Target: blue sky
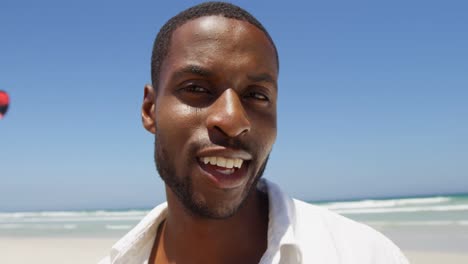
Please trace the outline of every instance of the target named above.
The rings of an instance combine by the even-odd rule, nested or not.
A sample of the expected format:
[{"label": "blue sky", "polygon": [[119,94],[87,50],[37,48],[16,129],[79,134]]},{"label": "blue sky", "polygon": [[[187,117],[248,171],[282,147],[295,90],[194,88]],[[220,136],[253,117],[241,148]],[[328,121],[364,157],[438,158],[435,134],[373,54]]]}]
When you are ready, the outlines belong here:
[{"label": "blue sky", "polygon": [[[265,176],[278,183],[293,196],[307,200],[322,200],[468,192],[468,18],[466,1],[312,1],[232,1],[253,13],[269,31],[276,43],[280,55],[279,134]],[[150,82],[150,58],[153,39],[164,22],[174,14],[200,1],[71,1],[1,1],[0,9],[0,89],[8,91],[12,100],[9,112],[0,123],[0,210],[51,210],[60,209],[149,207],[164,200],[164,189],[153,163],[153,136],[143,129],[140,122],[140,106],[144,84]]]}]

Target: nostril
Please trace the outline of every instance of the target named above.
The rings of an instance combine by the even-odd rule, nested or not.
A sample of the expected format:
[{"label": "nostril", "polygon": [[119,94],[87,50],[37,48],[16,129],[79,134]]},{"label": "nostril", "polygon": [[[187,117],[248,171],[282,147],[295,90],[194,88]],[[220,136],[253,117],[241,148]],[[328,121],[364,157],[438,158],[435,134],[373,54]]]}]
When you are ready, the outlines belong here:
[{"label": "nostril", "polygon": [[245,128],[242,130],[241,130],[234,134],[224,130],[220,127],[218,126],[214,126],[214,129],[219,132],[224,136],[229,137],[236,137],[241,136],[245,134],[249,131],[249,128]]},{"label": "nostril", "polygon": [[239,136],[241,136],[249,132],[249,128],[245,128],[244,130],[239,133]]},{"label": "nostril", "polygon": [[225,136],[229,136],[218,126],[215,126],[214,129],[221,133]]}]

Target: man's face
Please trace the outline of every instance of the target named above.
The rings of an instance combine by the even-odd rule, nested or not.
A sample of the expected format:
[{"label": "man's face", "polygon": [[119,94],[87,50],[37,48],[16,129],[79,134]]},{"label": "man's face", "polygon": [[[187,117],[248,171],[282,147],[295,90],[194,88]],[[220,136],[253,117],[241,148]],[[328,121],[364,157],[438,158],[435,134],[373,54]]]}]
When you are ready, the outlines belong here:
[{"label": "man's face", "polygon": [[155,123],[144,124],[147,129],[155,133],[155,157],[158,171],[166,184],[168,192],[172,192],[186,208],[196,215],[213,218],[225,218],[234,214],[248,197],[262,173],[276,137],[277,65],[274,48],[262,31],[247,22],[216,16],[207,16],[187,22],[174,31],[168,53],[162,64],[158,86],[154,92],[149,86],[144,94],[155,92],[155,102],[150,111],[151,120]]}]

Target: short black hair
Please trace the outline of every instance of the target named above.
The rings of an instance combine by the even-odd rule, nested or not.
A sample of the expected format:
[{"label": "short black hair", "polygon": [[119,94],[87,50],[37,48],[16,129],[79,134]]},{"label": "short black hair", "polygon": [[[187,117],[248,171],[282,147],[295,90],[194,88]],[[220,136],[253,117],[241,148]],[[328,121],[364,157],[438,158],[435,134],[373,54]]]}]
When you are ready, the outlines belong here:
[{"label": "short black hair", "polygon": [[162,27],[156,37],[153,47],[151,62],[151,75],[153,87],[157,90],[157,84],[159,77],[162,63],[168,53],[172,34],[177,28],[191,20],[206,16],[216,16],[216,15],[247,22],[253,25],[265,33],[265,34],[273,46],[275,51],[277,66],[279,69],[279,61],[277,49],[272,39],[267,31],[260,22],[247,11],[235,5],[224,2],[205,2],[187,9],[181,12],[167,21]]}]

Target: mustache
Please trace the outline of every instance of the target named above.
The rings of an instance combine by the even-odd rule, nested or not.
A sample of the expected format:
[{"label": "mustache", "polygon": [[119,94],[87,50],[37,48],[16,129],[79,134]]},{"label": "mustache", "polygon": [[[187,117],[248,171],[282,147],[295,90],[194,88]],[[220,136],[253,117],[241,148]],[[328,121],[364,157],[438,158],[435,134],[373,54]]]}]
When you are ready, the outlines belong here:
[{"label": "mustache", "polygon": [[257,149],[258,151],[258,146],[255,146],[258,144],[249,144],[243,141],[236,138],[231,138],[222,140],[218,140],[214,142],[207,138],[208,139],[201,139],[198,141],[194,142],[193,141],[189,148],[190,153],[195,153],[201,149],[218,147],[220,146],[231,149],[237,150],[241,150],[249,153],[253,155],[257,153],[253,150]]}]

